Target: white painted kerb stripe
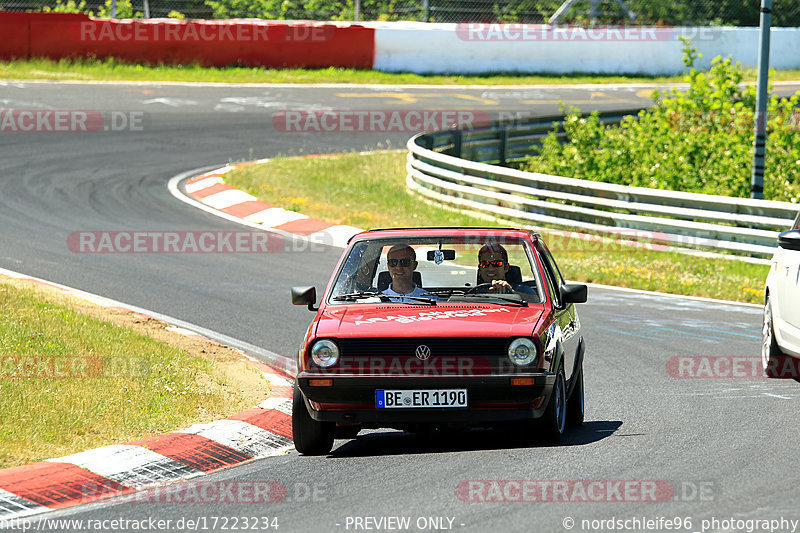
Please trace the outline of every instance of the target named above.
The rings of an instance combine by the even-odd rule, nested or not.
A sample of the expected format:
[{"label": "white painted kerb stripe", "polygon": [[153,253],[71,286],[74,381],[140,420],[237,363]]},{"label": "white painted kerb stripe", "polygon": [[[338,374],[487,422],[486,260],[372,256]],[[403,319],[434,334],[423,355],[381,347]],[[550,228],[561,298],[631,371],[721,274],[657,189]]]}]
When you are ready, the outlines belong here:
[{"label": "white painted kerb stripe", "polygon": [[42,506],[4,490],[0,488],[0,523],[4,520],[8,520],[12,518],[18,518],[29,515],[43,512],[49,510],[49,508]]},{"label": "white painted kerb stripe", "polygon": [[292,415],[292,399],[286,398],[271,397],[266,400],[257,406],[258,407],[264,409],[270,409],[279,411],[288,415]]},{"label": "white painted kerb stripe", "polygon": [[202,472],[143,447],[135,445],[111,445],[55,459],[48,459],[49,462],[70,463],[133,488],[143,488],[170,481],[192,477],[204,474]]},{"label": "white painted kerb stripe", "polygon": [[255,458],[275,454],[276,450],[292,445],[290,440],[245,422],[236,420],[220,420],[207,424],[199,424],[178,432],[182,433],[195,434],[215,441]]},{"label": "white painted kerb stripe", "polygon": [[187,183],[185,187],[187,193],[192,194],[196,192],[220,183],[223,183],[223,178],[220,176],[212,176],[198,181],[193,183]]},{"label": "white painted kerb stripe", "polygon": [[309,218],[305,215],[291,211],[287,211],[281,208],[269,208],[245,217],[246,222],[262,224],[267,227],[272,227],[296,220],[300,219]]},{"label": "white painted kerb stripe", "polygon": [[217,209],[224,209],[234,205],[250,201],[256,201],[256,198],[239,190],[227,190],[209,196],[200,200],[205,204]]},{"label": "white painted kerb stripe", "polygon": [[345,225],[336,225],[308,235],[308,238],[314,242],[320,242],[334,246],[343,248],[346,247],[347,241],[354,235],[363,231],[361,229]]}]

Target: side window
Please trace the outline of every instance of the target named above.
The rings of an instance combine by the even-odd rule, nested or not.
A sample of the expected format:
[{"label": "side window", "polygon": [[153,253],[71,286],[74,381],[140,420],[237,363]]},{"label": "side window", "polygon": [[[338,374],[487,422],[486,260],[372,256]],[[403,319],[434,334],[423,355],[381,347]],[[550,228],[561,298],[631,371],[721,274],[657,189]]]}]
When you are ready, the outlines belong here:
[{"label": "side window", "polygon": [[560,272],[548,249],[542,245],[540,249],[540,253],[545,269],[545,274],[547,283],[555,305],[560,308],[562,304],[560,298],[560,285],[564,282]]},{"label": "side window", "polygon": [[799,211],[794,221],[793,228],[794,229],[800,229],[800,213]]}]

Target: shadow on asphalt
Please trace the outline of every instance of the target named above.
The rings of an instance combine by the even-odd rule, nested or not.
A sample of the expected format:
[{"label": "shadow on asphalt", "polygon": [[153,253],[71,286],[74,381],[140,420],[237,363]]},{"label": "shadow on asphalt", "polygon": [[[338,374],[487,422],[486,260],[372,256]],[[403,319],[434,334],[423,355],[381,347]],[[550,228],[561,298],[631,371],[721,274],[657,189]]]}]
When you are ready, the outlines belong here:
[{"label": "shadow on asphalt", "polygon": [[586,421],[582,426],[569,428],[561,441],[557,443],[525,434],[524,430],[519,427],[512,429],[475,429],[464,431],[451,431],[438,434],[419,434],[397,431],[378,431],[360,434],[356,439],[346,441],[328,456],[333,458],[378,456],[507,449],[578,446],[594,443],[610,436],[622,426],[622,421]]}]

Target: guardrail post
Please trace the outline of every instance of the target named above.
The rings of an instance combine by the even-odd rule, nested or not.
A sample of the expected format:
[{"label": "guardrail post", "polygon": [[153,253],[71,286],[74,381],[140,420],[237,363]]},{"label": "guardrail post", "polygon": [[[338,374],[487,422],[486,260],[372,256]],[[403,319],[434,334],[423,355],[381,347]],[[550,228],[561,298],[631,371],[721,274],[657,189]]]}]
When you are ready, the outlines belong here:
[{"label": "guardrail post", "polygon": [[498,149],[498,155],[499,163],[502,167],[506,165],[506,155],[508,135],[508,128],[503,127],[500,133],[500,141]]},{"label": "guardrail post", "polygon": [[462,146],[463,138],[462,131],[458,130],[453,132],[453,152],[452,154],[454,157],[461,158],[462,154]]}]

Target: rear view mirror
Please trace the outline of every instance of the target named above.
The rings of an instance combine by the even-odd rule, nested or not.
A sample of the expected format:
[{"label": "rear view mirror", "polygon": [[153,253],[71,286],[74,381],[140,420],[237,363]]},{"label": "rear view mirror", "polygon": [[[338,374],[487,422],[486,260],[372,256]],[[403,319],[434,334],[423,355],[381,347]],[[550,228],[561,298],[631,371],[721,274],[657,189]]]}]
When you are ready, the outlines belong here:
[{"label": "rear view mirror", "polygon": [[800,229],[793,229],[779,234],[778,241],[779,247],[790,250],[800,250]]},{"label": "rear view mirror", "polygon": [[291,291],[292,305],[307,305],[309,310],[314,311],[319,310],[313,306],[316,302],[316,288],[313,286],[307,287],[292,287]]},{"label": "rear view mirror", "polygon": [[430,261],[437,262],[437,254],[441,254],[439,257],[440,261],[445,260],[451,261],[455,259],[456,255],[455,250],[451,249],[446,249],[442,250],[431,250],[427,252],[427,260]]}]

